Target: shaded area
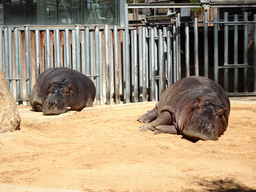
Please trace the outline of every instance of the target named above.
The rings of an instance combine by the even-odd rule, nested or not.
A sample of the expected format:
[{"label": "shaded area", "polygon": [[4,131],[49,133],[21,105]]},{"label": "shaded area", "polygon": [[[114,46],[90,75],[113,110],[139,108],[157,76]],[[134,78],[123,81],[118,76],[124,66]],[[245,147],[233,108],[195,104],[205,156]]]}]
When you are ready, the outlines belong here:
[{"label": "shaded area", "polygon": [[223,179],[212,180],[204,179],[199,179],[198,184],[201,186],[206,188],[206,191],[215,192],[215,191],[222,192],[256,192],[256,189],[254,189],[250,188],[243,184],[239,182],[232,178],[227,178]]}]

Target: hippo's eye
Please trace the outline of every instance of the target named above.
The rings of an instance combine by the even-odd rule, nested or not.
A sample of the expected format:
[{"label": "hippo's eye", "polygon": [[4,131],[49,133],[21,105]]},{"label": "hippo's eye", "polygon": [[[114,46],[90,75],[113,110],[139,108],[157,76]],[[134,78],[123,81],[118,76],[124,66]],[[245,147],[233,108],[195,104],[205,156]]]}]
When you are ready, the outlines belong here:
[{"label": "hippo's eye", "polygon": [[63,93],[64,95],[68,95],[69,94],[69,90],[70,89],[67,88],[63,89]]}]

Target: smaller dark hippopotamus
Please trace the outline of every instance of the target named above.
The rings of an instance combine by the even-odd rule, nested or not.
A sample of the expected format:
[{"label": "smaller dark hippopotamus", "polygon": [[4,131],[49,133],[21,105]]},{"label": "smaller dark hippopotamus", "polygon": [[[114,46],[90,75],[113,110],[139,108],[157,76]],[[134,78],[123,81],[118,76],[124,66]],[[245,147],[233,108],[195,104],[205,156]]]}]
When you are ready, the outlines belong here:
[{"label": "smaller dark hippopotamus", "polygon": [[74,110],[79,111],[86,107],[93,106],[93,102],[95,97],[96,91],[95,85],[88,77],[81,73],[72,69],[62,67],[58,68],[52,68],[45,71],[40,74],[35,85],[34,86],[30,98],[30,103],[33,110],[38,111],[42,111],[46,115],[55,115],[67,112],[69,110]]},{"label": "smaller dark hippopotamus", "polygon": [[208,78],[197,76],[192,76],[181,79],[169,87],[162,95],[159,102],[156,104],[155,108],[138,118],[138,121],[148,124],[139,127],[143,131],[152,130],[156,134],[161,133],[180,134],[190,140],[217,140],[223,134],[227,127],[230,110],[230,101],[224,90],[220,85]]}]

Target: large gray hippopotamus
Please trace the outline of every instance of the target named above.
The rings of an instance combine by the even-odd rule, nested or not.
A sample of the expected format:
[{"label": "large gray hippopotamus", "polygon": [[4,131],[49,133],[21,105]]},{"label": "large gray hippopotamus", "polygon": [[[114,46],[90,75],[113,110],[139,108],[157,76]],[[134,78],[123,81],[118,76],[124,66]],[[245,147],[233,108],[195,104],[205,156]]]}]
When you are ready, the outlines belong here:
[{"label": "large gray hippopotamus", "polygon": [[180,134],[190,140],[218,140],[218,137],[222,135],[228,126],[228,121],[230,110],[230,102],[228,97],[222,87],[215,82],[207,78],[198,76],[192,76],[181,79],[169,87],[162,95],[159,102],[156,104],[155,108],[138,118],[138,121],[148,124],[139,127],[142,131],[151,130],[156,134],[161,133]]},{"label": "large gray hippopotamus", "polygon": [[93,102],[96,94],[96,89],[94,84],[88,77],[81,73],[72,69],[62,67],[58,68],[52,68],[45,71],[40,74],[35,85],[34,86],[30,98],[30,103],[33,110],[37,111],[41,111],[47,115],[55,115],[67,112],[69,110],[74,110],[79,111],[88,106],[93,106]]}]

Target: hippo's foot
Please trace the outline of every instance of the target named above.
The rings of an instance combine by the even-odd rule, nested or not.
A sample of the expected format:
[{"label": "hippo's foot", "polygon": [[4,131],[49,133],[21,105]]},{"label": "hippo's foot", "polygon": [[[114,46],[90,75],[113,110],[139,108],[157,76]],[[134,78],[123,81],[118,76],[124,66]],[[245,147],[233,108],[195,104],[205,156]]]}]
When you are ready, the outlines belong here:
[{"label": "hippo's foot", "polygon": [[154,131],[155,129],[152,125],[148,124],[144,125],[139,127],[139,128],[142,132],[146,132],[148,130]]},{"label": "hippo's foot", "polygon": [[166,133],[173,134],[177,134],[177,131],[175,125],[160,125],[154,128],[154,134]]}]

